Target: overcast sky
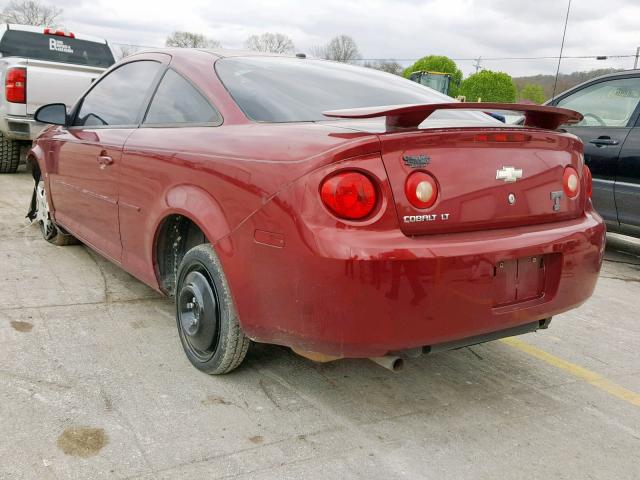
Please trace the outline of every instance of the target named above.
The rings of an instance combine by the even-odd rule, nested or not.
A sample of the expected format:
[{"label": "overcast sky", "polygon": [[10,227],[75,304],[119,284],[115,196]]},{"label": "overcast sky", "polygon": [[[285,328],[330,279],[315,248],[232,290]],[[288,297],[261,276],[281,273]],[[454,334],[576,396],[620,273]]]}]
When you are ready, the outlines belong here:
[{"label": "overcast sky", "polygon": [[[174,30],[185,30],[202,33],[218,40],[227,48],[241,48],[249,35],[270,31],[284,33],[292,38],[298,51],[308,52],[311,46],[325,43],[334,35],[346,33],[355,39],[364,58],[414,59],[429,54],[442,54],[453,58],[558,56],[567,2],[563,0],[319,0],[312,1],[292,0],[171,0],[57,0],[52,3],[64,9],[63,23],[69,30],[106,37],[111,43],[126,43],[148,46],[163,46],[166,36]],[[589,55],[633,55],[640,44],[640,0],[573,0],[564,54],[568,56]],[[515,76],[540,73],[555,73],[556,60],[484,60],[483,67],[505,71]],[[634,58],[600,60],[563,60],[562,72],[608,67],[632,68]],[[458,61],[465,74],[473,72],[472,61]],[[0,0],[2,6],[9,2]]]}]

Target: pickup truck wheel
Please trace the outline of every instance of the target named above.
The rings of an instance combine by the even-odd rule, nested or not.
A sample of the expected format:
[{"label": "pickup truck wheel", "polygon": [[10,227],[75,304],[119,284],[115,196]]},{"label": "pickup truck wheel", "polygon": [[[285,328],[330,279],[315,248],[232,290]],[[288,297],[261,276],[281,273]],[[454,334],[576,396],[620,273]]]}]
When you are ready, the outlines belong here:
[{"label": "pickup truck wheel", "polygon": [[71,245],[79,243],[77,239],[71,235],[65,232],[51,219],[45,188],[45,181],[39,180],[36,185],[35,190],[35,197],[36,201],[33,221],[39,223],[40,229],[44,239],[53,244],[59,246]]},{"label": "pickup truck wheel", "polygon": [[15,173],[18,168],[20,160],[20,143],[7,139],[1,132],[0,134],[0,173]]},{"label": "pickup truck wheel", "polygon": [[181,342],[188,359],[198,369],[209,374],[225,374],[238,367],[246,356],[250,341],[241,330],[228,285],[219,260],[210,244],[203,244],[193,248],[186,253],[179,267],[175,299],[177,325]]}]

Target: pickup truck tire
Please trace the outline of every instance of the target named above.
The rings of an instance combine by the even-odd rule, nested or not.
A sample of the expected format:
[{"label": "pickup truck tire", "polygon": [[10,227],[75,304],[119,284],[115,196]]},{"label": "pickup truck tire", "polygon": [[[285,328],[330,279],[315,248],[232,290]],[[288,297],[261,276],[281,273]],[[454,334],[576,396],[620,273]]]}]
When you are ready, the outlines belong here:
[{"label": "pickup truck tire", "polygon": [[17,171],[20,161],[20,143],[7,139],[1,132],[0,134],[0,173],[14,173]]},{"label": "pickup truck tire", "polygon": [[205,373],[217,375],[230,372],[239,366],[245,357],[251,341],[241,330],[229,287],[220,262],[210,244],[203,244],[194,247],[185,254],[179,267],[175,298],[177,327],[183,348],[191,364]]},{"label": "pickup truck tire", "polygon": [[45,191],[45,181],[39,180],[35,187],[35,197],[36,203],[33,221],[38,223],[43,237],[47,241],[57,246],[62,246],[78,244],[79,242],[74,236],[66,232],[54,222],[51,218]]}]

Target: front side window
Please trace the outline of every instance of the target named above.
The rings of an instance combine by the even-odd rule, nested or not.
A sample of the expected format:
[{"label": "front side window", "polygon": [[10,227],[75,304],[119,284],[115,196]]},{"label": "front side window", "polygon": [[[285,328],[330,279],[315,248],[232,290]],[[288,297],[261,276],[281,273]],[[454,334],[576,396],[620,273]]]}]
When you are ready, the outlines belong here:
[{"label": "front side window", "polygon": [[584,118],[577,126],[620,127],[626,127],[640,100],[640,78],[627,78],[601,82],[588,86],[560,100],[556,106],[574,110],[583,114]]},{"label": "front side window", "polygon": [[205,124],[217,124],[221,123],[221,117],[204,96],[188,81],[179,74],[172,70],[168,70],[162,80],[152,101],[144,123],[148,125]]},{"label": "front side window", "polygon": [[76,126],[94,127],[115,126],[132,126],[137,124],[147,96],[154,80],[162,66],[159,62],[151,61],[139,61],[126,64],[110,73],[99,82],[84,98],[74,122]]}]

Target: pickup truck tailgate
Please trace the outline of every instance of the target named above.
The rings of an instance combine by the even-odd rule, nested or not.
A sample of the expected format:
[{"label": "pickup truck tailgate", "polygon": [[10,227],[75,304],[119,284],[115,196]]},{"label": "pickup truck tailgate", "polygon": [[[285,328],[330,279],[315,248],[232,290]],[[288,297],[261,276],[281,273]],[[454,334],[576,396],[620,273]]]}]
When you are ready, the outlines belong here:
[{"label": "pickup truck tailgate", "polygon": [[27,70],[27,115],[33,115],[37,109],[43,105],[53,103],[64,103],[69,107],[73,106],[78,99],[94,80],[106,70],[102,68],[29,59],[26,60]]}]

